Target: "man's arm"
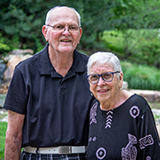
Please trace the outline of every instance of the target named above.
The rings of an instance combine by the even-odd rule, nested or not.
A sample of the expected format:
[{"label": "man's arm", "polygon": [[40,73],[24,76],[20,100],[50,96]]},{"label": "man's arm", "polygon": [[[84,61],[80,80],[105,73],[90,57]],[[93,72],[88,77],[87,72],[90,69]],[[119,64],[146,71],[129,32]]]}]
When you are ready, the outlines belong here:
[{"label": "man's arm", "polygon": [[6,134],[5,149],[5,160],[19,160],[20,158],[21,150],[22,140],[23,130],[22,132],[24,121],[25,115],[16,113],[9,110],[8,111],[8,125]]}]

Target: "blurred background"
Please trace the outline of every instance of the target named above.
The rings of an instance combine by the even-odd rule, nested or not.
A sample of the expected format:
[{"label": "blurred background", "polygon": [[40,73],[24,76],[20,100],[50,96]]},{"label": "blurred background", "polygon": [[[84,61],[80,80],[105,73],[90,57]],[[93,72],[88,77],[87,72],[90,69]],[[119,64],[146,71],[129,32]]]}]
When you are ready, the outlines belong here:
[{"label": "blurred background", "polygon": [[75,8],[80,13],[83,32],[82,38],[80,43],[78,46],[78,50],[89,55],[97,51],[109,51],[115,53],[120,58],[124,73],[124,80],[128,82],[128,87],[131,88],[139,89],[160,90],[160,75],[159,71],[160,65],[160,40],[159,36],[160,12],[160,1],[156,0],[103,0],[50,0],[4,0],[0,2],[0,57],[1,59],[14,49],[33,49],[34,54],[42,49],[46,43],[43,37],[41,30],[44,24],[47,11],[51,8],[58,5],[66,5]]}]

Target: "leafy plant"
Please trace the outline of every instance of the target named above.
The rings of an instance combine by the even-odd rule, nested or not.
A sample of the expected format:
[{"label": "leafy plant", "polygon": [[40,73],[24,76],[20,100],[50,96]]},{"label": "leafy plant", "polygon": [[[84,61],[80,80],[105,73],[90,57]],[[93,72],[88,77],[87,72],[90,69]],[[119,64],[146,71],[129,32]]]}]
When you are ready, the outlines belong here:
[{"label": "leafy plant", "polygon": [[158,29],[141,29],[137,30],[133,29],[129,29],[124,32],[125,31],[112,30],[114,31],[105,31],[103,35],[103,40],[106,44],[106,48],[117,54],[120,59],[126,59],[132,62],[134,62],[140,64],[145,64],[150,66],[154,66],[158,68],[160,68],[160,39],[158,39]]},{"label": "leafy plant", "polygon": [[121,62],[123,73],[124,71],[124,80],[128,82],[129,88],[135,89],[139,89],[156,90],[160,90],[160,78],[159,80],[160,75],[160,71],[154,67],[150,67],[145,65],[138,65],[135,63],[126,62],[124,61]]}]

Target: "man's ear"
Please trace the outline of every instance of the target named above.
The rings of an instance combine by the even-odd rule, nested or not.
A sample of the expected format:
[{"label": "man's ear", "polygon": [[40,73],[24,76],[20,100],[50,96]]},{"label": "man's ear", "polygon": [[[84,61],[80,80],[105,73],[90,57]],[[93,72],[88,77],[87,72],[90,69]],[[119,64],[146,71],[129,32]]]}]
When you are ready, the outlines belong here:
[{"label": "man's ear", "polygon": [[82,34],[82,28],[80,28],[80,33],[79,42],[77,43],[80,43],[80,41]]},{"label": "man's ear", "polygon": [[43,25],[42,30],[43,35],[46,41],[48,41],[48,31],[46,25]]}]

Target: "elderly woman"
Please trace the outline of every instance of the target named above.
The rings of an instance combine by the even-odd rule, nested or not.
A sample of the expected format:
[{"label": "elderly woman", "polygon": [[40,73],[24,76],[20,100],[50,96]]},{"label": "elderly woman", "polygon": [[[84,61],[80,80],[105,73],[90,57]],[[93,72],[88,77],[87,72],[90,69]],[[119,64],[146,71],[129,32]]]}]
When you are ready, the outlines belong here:
[{"label": "elderly woman", "polygon": [[88,76],[87,76],[90,86],[90,90],[96,99],[92,103],[90,111],[90,118],[89,141],[87,155],[88,160],[98,160],[96,159],[105,160],[160,160],[160,141],[151,109],[148,104],[144,98],[138,95],[134,94],[122,89],[123,81],[123,73],[121,67],[120,62],[116,55],[112,53],[104,52],[97,52],[90,56],[88,63]]}]

